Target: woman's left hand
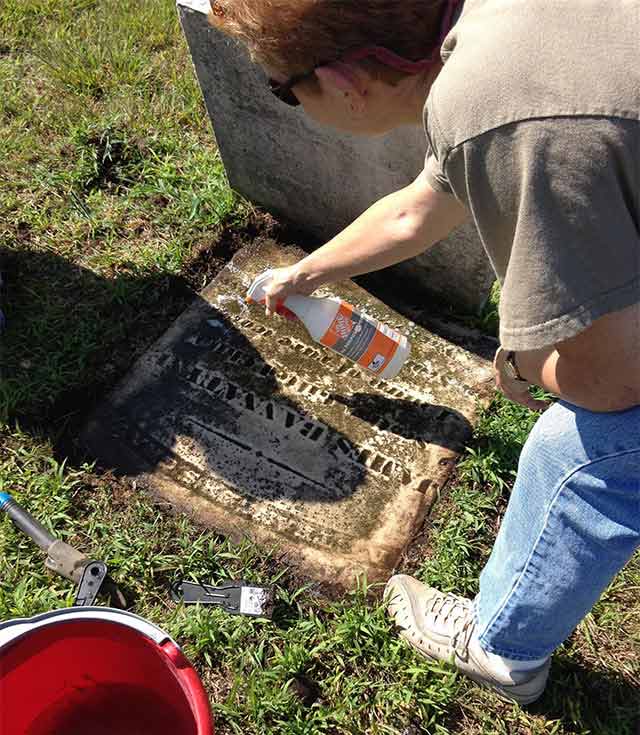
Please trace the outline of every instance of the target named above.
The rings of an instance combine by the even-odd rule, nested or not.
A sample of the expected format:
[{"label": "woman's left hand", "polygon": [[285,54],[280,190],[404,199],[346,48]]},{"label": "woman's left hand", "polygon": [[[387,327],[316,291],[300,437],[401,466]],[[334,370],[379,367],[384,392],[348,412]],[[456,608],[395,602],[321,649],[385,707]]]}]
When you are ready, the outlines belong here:
[{"label": "woman's left hand", "polygon": [[533,410],[540,411],[546,409],[549,405],[546,401],[542,401],[534,398],[528,390],[532,385],[525,380],[518,379],[509,372],[506,367],[506,359],[507,353],[501,346],[495,355],[494,364],[495,381],[498,388],[509,400],[525,406]]}]

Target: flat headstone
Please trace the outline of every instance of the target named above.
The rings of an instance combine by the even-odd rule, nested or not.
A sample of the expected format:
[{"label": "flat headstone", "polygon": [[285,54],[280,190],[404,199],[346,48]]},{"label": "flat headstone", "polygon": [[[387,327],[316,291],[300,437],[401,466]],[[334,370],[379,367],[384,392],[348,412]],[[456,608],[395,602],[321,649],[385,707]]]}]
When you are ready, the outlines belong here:
[{"label": "flat headstone", "polygon": [[254,277],[266,268],[291,264],[304,253],[264,240],[240,251],[134,367],[108,400],[93,415],[82,437],[92,456],[157,493],[210,527],[237,538],[244,535],[289,554],[308,576],[348,587],[358,574],[366,573],[369,580],[383,579],[391,571],[440,490],[471,431],[479,398],[485,395],[491,372],[489,362],[407,321],[350,281],[329,290],[409,336],[413,355],[394,382],[382,381],[312,341],[302,324],[265,316],[261,307],[247,305],[243,296]]}]

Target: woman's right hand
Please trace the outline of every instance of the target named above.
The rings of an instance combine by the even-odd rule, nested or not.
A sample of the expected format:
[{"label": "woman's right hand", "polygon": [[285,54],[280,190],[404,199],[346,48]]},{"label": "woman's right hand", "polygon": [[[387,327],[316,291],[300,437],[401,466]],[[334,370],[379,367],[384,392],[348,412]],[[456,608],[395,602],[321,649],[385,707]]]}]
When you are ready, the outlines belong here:
[{"label": "woman's right hand", "polygon": [[287,297],[292,294],[309,295],[316,289],[305,278],[300,267],[301,260],[299,262],[291,266],[273,269],[272,273],[272,277],[265,288],[265,304],[267,316],[272,316],[277,310],[278,305],[282,304]]}]

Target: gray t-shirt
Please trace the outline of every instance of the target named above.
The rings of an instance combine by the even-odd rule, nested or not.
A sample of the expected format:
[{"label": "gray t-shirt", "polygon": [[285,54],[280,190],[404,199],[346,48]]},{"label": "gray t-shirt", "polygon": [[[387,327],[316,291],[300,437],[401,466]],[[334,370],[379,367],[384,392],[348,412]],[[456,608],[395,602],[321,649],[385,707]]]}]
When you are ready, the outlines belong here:
[{"label": "gray t-shirt", "polygon": [[435,189],[452,193],[468,207],[502,287],[500,310],[500,337],[504,348],[518,350],[541,348],[574,336],[602,315],[640,302],[640,0],[466,0],[461,16],[441,48],[444,65],[425,104],[425,124],[429,146],[426,164],[427,179]]}]

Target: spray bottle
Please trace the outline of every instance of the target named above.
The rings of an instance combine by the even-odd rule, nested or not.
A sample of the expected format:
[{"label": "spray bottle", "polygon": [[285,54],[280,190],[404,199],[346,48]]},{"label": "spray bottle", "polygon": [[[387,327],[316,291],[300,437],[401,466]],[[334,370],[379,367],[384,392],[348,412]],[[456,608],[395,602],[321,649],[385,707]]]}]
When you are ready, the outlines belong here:
[{"label": "spray bottle", "polygon": [[[289,318],[296,318],[302,322],[314,340],[347,358],[379,377],[388,380],[396,376],[410,355],[410,346],[406,337],[375,319],[359,312],[349,303],[337,297],[317,297],[291,294],[277,307],[277,312]],[[271,279],[273,271],[268,269],[256,278],[247,292],[247,302],[252,303],[265,303],[265,289]]]}]

